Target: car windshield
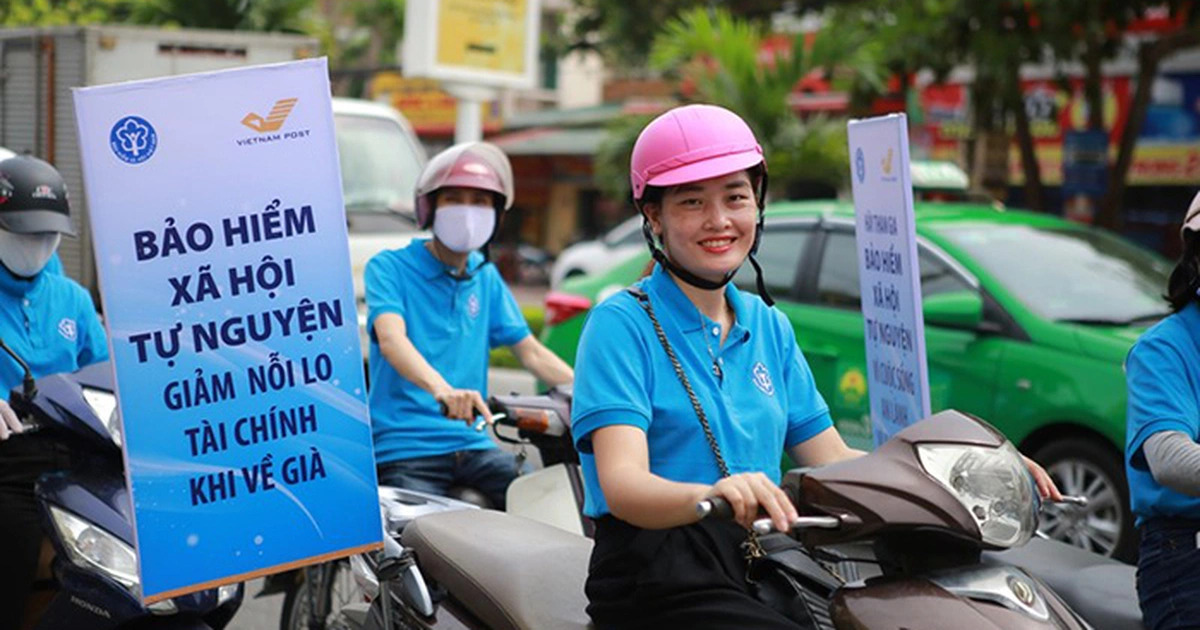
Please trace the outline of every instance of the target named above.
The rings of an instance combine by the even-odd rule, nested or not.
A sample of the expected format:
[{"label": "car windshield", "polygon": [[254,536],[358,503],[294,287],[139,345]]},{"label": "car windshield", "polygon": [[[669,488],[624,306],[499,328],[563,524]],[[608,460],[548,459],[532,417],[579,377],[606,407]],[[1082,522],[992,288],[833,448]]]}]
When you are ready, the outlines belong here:
[{"label": "car windshield", "polygon": [[938,231],[962,248],[1032,311],[1051,320],[1101,325],[1123,325],[1151,323],[1167,314],[1169,309],[1162,296],[1166,288],[1169,266],[1163,259],[1129,242],[1092,228],[1043,228],[1021,225],[989,225],[944,227]]},{"label": "car windshield", "polygon": [[338,115],[335,120],[337,127],[337,140],[343,183],[343,192],[347,212],[411,212],[416,178],[421,168],[419,155],[399,124],[387,118],[355,115]]}]

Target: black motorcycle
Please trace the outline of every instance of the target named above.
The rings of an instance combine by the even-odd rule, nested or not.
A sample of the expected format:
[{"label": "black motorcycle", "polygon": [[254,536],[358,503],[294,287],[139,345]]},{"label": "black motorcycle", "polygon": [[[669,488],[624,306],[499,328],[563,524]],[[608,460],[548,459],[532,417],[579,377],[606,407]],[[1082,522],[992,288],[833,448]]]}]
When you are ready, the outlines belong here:
[{"label": "black motorcycle", "polygon": [[[21,452],[42,442],[43,450],[53,451],[63,466],[42,473],[36,481],[35,492],[45,535],[54,548],[52,596],[33,627],[39,630],[105,630],[121,628],[195,630],[224,629],[241,605],[244,589],[241,584],[224,586],[143,605],[137,558],[133,544],[133,508],[123,469],[121,424],[115,398],[111,366],[107,363],[93,364],[74,373],[52,375],[34,380],[21,358],[9,352],[25,371],[24,383],[11,392],[9,403],[25,426],[24,432],[10,437],[5,453]],[[25,465],[0,458],[0,467]]]}]

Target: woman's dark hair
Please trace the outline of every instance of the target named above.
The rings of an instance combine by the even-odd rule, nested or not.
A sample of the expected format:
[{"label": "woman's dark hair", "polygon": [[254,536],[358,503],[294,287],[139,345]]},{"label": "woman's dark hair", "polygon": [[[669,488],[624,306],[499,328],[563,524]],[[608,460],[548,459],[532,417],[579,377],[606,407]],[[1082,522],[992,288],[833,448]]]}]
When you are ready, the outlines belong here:
[{"label": "woman's dark hair", "polygon": [[1184,239],[1184,248],[1179,260],[1169,278],[1167,292],[1164,297],[1170,304],[1174,312],[1180,311],[1190,303],[1198,299],[1196,290],[1200,288],[1200,236],[1195,232],[1188,231]]}]

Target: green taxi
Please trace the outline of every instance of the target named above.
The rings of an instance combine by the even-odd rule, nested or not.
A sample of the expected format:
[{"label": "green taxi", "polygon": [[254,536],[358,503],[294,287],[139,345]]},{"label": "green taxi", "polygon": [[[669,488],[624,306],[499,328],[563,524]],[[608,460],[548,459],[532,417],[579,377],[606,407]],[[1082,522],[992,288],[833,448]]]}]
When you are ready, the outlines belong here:
[{"label": "green taxi", "polygon": [[[1024,451],[1045,466],[1065,493],[1089,497],[1087,508],[1047,507],[1042,532],[1099,553],[1125,559],[1135,556],[1136,539],[1123,466],[1126,394],[1122,363],[1135,338],[1169,312],[1162,297],[1171,265],[1159,256],[1110,233],[1043,214],[1003,210],[981,203],[916,203],[916,224],[932,409],[956,408],[988,419]],[[795,328],[796,336],[841,434],[854,446],[871,447],[864,337],[852,204],[844,201],[775,202],[768,207],[760,255],[767,287]],[[587,308],[640,278],[649,255],[638,255],[601,274],[572,279],[546,298],[545,344],[572,363]],[[742,288],[754,292],[754,272],[746,264],[734,280]]]}]

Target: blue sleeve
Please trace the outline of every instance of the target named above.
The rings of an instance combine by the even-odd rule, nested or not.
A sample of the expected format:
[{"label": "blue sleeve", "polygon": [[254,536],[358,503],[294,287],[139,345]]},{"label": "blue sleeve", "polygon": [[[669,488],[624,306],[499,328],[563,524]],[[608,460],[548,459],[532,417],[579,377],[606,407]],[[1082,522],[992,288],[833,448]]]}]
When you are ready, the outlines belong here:
[{"label": "blue sleeve", "polygon": [[1185,358],[1167,339],[1156,336],[1145,337],[1134,346],[1126,360],[1126,374],[1128,394],[1127,411],[1127,436],[1126,455],[1131,467],[1147,469],[1142,447],[1146,439],[1155,433],[1163,431],[1182,431],[1196,441],[1199,432],[1200,412],[1186,369]]},{"label": "blue sleeve", "polygon": [[531,331],[517,302],[494,265],[488,265],[486,270],[492,308],[489,318],[488,338],[490,347],[510,346],[528,337]]},{"label": "blue sleeve", "polygon": [[80,287],[79,289],[81,302],[78,315],[79,329],[77,365],[82,367],[109,359],[109,350],[105,330],[96,312],[93,302],[87,292]]},{"label": "blue sleeve", "polygon": [[587,454],[592,452],[590,434],[601,427],[613,425],[633,425],[647,432],[652,418],[651,393],[654,385],[647,346],[630,314],[609,305],[595,308],[589,315],[580,339],[575,368],[572,428],[578,451]]},{"label": "blue sleeve", "polygon": [[366,304],[368,309],[366,328],[370,339],[376,341],[373,323],[378,316],[385,313],[393,313],[405,317],[403,292],[402,288],[406,280],[401,277],[401,266],[393,264],[384,258],[390,253],[384,252],[370,258],[364,272],[364,283]]},{"label": "blue sleeve", "polygon": [[786,450],[815,436],[833,425],[828,406],[817,389],[811,370],[796,341],[794,329],[782,313],[775,311],[776,324],[781,340],[784,388],[786,399],[787,427],[784,445]]}]

